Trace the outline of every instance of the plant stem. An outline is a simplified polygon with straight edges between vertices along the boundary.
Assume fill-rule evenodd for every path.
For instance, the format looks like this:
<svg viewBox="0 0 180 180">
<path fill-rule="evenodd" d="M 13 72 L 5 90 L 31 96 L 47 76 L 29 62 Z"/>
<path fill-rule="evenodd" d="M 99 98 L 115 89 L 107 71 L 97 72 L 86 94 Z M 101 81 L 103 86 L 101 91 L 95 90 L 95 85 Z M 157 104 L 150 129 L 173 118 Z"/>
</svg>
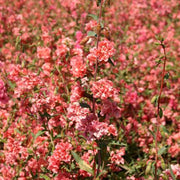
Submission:
<svg viewBox="0 0 180 180">
<path fill-rule="evenodd" d="M 97 173 L 96 170 L 96 165 L 94 165 L 94 180 L 99 173 L 101 164 L 101 153 L 99 149 L 98 152 L 98 164 Z M 94 76 L 94 81 L 96 81 L 97 74 L 98 64 L 98 56 L 96 59 L 95 69 Z M 99 13 L 99 18 L 98 22 L 100 25 L 102 14 L 102 10 L 103 0 L 101 0 L 100 8 Z M 100 33 L 97 33 L 97 35 L 96 48 L 98 49 L 99 42 L 100 38 Z M 95 99 L 93 96 L 93 112 L 94 116 L 96 114 L 95 111 L 96 113 L 95 103 Z"/>
<path fill-rule="evenodd" d="M 167 59 L 166 50 L 165 46 L 161 40 L 161 44 L 160 44 L 163 50 L 164 57 L 163 70 L 162 74 L 161 81 L 160 91 L 158 97 L 157 113 L 157 124 L 156 131 L 155 146 L 156 151 L 155 158 L 155 180 L 158 180 L 157 169 L 158 171 L 158 139 L 159 129 L 160 121 L 159 123 L 160 119 L 159 113 L 160 111 L 160 106 L 161 96 L 163 88 L 164 81 L 165 71 L 166 63 Z"/>
<path fill-rule="evenodd" d="M 94 81 L 96 81 L 97 74 L 98 64 L 98 56 L 96 59 L 95 69 L 94 76 Z M 102 14 L 102 10 L 103 0 L 102 0 L 100 6 L 99 18 L 99 22 L 98 23 L 102 22 L 101 21 Z M 98 33 L 97 36 L 96 48 L 98 49 L 99 42 L 100 38 L 100 33 Z M 95 116 L 95 98 L 93 98 L 93 113 Z"/>
</svg>

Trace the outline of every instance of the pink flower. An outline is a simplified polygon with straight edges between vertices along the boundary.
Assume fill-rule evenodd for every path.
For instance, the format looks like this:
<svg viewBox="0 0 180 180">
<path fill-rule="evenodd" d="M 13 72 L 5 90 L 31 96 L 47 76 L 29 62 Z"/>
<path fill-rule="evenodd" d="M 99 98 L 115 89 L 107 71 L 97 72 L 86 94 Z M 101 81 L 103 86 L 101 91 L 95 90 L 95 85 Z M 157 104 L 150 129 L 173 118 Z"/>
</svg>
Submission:
<svg viewBox="0 0 180 180">
<path fill-rule="evenodd" d="M 125 99 L 126 102 L 131 104 L 135 104 L 137 101 L 138 96 L 136 91 L 132 92 L 130 89 L 126 94 Z"/>
<path fill-rule="evenodd" d="M 82 120 L 86 118 L 86 117 L 90 112 L 89 108 L 84 108 L 80 107 L 79 103 L 75 102 L 76 103 L 71 103 L 68 108 L 67 110 L 68 112 L 68 118 L 71 120 L 70 125 L 73 125 L 71 124 L 76 123 L 76 127 L 77 129 L 82 126 L 81 123 L 82 125 Z"/>
<path fill-rule="evenodd" d="M 173 173 L 178 180 L 180 177 L 180 165 L 178 164 L 175 165 L 171 164 L 171 168 L 173 172 Z M 170 169 L 167 169 L 164 171 L 163 172 L 161 175 L 161 177 L 163 177 L 163 173 L 165 176 L 168 176 L 168 180 L 173 180 L 170 172 Z M 160 180 L 161 180 L 164 178 L 160 178 Z"/>
<path fill-rule="evenodd" d="M 80 56 L 75 56 L 71 58 L 70 62 L 71 68 L 72 66 L 71 71 L 74 77 L 78 77 L 76 78 L 80 77 L 82 78 L 86 73 L 86 65 L 83 61 L 82 57 Z"/>
<path fill-rule="evenodd" d="M 81 155 L 81 159 L 83 160 L 92 167 L 94 162 L 95 161 L 91 161 L 91 165 L 90 163 L 91 157 L 95 155 L 96 154 L 90 151 L 92 150 L 88 150 L 88 152 L 84 153 L 82 157 Z M 85 177 L 89 177 L 92 175 L 86 171 L 80 169 L 79 171 L 81 176 Z"/>
<path fill-rule="evenodd" d="M 124 164 L 124 158 L 121 156 L 125 155 L 125 148 L 124 147 L 119 150 L 114 151 L 116 152 L 112 151 L 110 152 L 111 160 L 111 162 L 116 164 L 117 165 Z"/>
<path fill-rule="evenodd" d="M 107 120 L 108 119 L 111 117 L 119 118 L 121 115 L 121 111 L 119 107 L 118 107 L 116 102 L 113 102 L 108 99 L 104 100 L 103 99 L 103 104 L 101 108 L 101 116 L 104 116 L 105 115 Z"/>
<path fill-rule="evenodd" d="M 73 55 L 83 57 L 83 50 L 80 48 L 74 48 L 72 51 L 72 53 Z"/>
<path fill-rule="evenodd" d="M 11 166 L 7 165 L 9 166 L 5 166 L 2 162 L 0 165 L 0 173 L 1 173 L 3 178 L 0 180 L 10 180 L 14 178 L 16 174 L 15 169 L 16 168 L 11 168 Z"/>
<path fill-rule="evenodd" d="M 70 101 L 72 102 L 76 102 L 82 97 L 83 89 L 80 85 L 80 83 L 76 83 L 76 84 L 72 86 L 71 91 Z"/>
<path fill-rule="evenodd" d="M 100 122 L 96 120 L 93 120 L 90 124 L 88 128 L 88 134 L 89 134 L 91 138 L 92 137 L 91 141 L 95 136 L 96 139 L 100 139 L 103 135 L 104 136 L 108 134 L 108 124 L 103 122 Z"/>
<path fill-rule="evenodd" d="M 77 31 L 76 33 L 76 37 L 77 41 L 80 41 L 82 39 L 83 35 L 84 34 L 80 31 Z"/>
<path fill-rule="evenodd" d="M 179 154 L 180 154 L 180 145 L 179 147 L 178 143 L 175 143 L 173 146 L 172 144 L 168 151 L 171 155 L 173 157 L 174 157 Z"/>
<path fill-rule="evenodd" d="M 94 99 L 95 98 L 99 98 L 103 100 L 104 100 L 108 98 L 112 98 L 116 99 L 118 95 L 118 91 L 114 88 L 113 87 L 113 82 L 109 80 L 105 79 L 101 79 L 101 80 L 95 82 L 91 82 L 91 90 L 93 94 Z"/>
<path fill-rule="evenodd" d="M 71 158 L 70 152 L 68 151 L 72 150 L 72 145 L 68 142 L 61 142 L 57 144 L 53 153 L 52 156 L 50 156 L 48 161 L 49 163 L 48 169 L 54 172 L 54 173 L 58 173 L 59 171 L 60 166 L 63 162 L 68 163 L 70 162 Z"/>
<path fill-rule="evenodd" d="M 114 43 L 108 40 L 104 40 L 104 41 L 99 42 L 98 49 L 95 47 L 90 50 L 90 54 L 87 57 L 90 62 L 94 62 L 97 57 L 100 62 L 104 62 L 104 63 L 108 61 L 108 59 L 112 57 L 115 53 Z"/>
<path fill-rule="evenodd" d="M 7 103 L 8 99 L 7 93 L 6 92 L 6 88 L 4 83 L 0 78 L 0 103 Z"/>
<path fill-rule="evenodd" d="M 51 64 L 49 63 L 44 63 L 42 67 L 43 71 L 43 72 L 46 76 L 50 76 L 51 70 Z"/>
<path fill-rule="evenodd" d="M 118 135 L 117 130 L 114 125 L 110 125 L 108 128 L 109 133 L 113 135 L 113 136 L 117 136 Z"/>
<path fill-rule="evenodd" d="M 55 176 L 54 180 L 72 180 L 72 178 L 71 178 L 69 173 L 64 170 L 62 171 L 60 171 L 56 177 Z"/>
<path fill-rule="evenodd" d="M 92 20 L 86 24 L 85 30 L 88 31 L 94 30 L 92 29 L 97 26 L 97 21 L 93 20 Z"/>
<path fill-rule="evenodd" d="M 37 56 L 39 59 L 43 59 L 48 60 L 51 56 L 51 49 L 47 47 L 37 47 Z"/>
<path fill-rule="evenodd" d="M 44 45 L 46 45 L 51 42 L 52 42 L 53 39 L 52 38 L 48 33 L 49 32 L 43 32 L 43 33 L 41 37 L 44 43 Z"/>
<path fill-rule="evenodd" d="M 66 55 L 69 50 L 69 48 L 64 44 L 60 44 L 62 45 L 57 45 L 57 48 L 55 52 L 58 58 L 62 58 L 66 56 Z"/>
</svg>

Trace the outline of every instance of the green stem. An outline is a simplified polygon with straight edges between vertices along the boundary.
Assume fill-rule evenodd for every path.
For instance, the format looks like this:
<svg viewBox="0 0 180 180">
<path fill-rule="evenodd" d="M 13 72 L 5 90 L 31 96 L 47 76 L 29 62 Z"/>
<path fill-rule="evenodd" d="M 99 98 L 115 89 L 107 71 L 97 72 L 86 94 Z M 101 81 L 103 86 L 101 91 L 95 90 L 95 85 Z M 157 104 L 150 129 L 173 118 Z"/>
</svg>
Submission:
<svg viewBox="0 0 180 180">
<path fill-rule="evenodd" d="M 165 71 L 166 64 L 167 58 L 165 46 L 161 40 L 161 44 L 160 45 L 162 46 L 164 57 L 163 70 L 161 80 L 161 85 L 159 94 L 158 98 L 157 113 L 157 120 L 156 131 L 155 146 L 156 151 L 155 158 L 155 180 L 158 180 L 157 169 L 158 171 L 158 164 L 157 166 L 158 162 L 158 139 L 159 129 L 160 121 L 159 123 L 160 119 L 159 113 L 160 111 L 160 106 L 161 96 L 163 88 L 164 81 Z"/>
</svg>

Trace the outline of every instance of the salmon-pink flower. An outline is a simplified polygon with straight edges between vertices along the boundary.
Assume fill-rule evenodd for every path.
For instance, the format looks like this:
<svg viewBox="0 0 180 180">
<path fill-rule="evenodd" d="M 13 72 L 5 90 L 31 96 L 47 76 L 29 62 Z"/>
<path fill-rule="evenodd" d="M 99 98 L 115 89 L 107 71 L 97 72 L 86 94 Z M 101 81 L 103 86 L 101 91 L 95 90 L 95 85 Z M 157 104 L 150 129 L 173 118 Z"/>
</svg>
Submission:
<svg viewBox="0 0 180 180">
<path fill-rule="evenodd" d="M 75 56 L 71 58 L 70 63 L 72 68 L 71 71 L 74 77 L 78 77 L 76 78 L 80 77 L 82 78 L 86 73 L 86 65 L 83 61 L 82 57 L 80 56 Z"/>
<path fill-rule="evenodd" d="M 50 155 L 49 161 L 48 159 L 49 163 L 48 169 L 54 172 L 54 173 L 58 173 L 60 166 L 63 162 L 68 163 L 69 163 L 71 159 L 70 150 L 72 150 L 72 145 L 68 142 L 61 142 L 57 144 L 53 153 L 51 157 Z"/>
<path fill-rule="evenodd" d="M 40 59 L 49 59 L 51 56 L 51 49 L 47 47 L 37 47 L 37 57 Z"/>
<path fill-rule="evenodd" d="M 101 79 L 101 80 L 95 82 L 91 82 L 91 90 L 93 93 L 93 97 L 95 98 L 99 98 L 103 100 L 107 99 L 108 98 L 116 98 L 118 94 L 117 88 L 116 90 L 113 86 L 113 82 L 109 80 L 105 79 Z"/>
<path fill-rule="evenodd" d="M 87 57 L 87 58 L 90 62 L 94 62 L 97 57 L 100 62 L 104 62 L 104 63 L 108 61 L 108 59 L 112 57 L 115 53 L 114 43 L 108 40 L 104 40 L 104 41 L 99 42 L 98 48 L 95 47 L 90 50 L 90 54 Z"/>
<path fill-rule="evenodd" d="M 117 165 L 124 164 L 124 159 L 125 158 L 121 157 L 125 155 L 125 148 L 124 147 L 120 149 L 115 151 L 116 152 L 112 151 L 110 152 L 111 160 L 111 162 L 116 164 Z"/>
<path fill-rule="evenodd" d="M 0 103 L 7 103 L 8 99 L 8 98 L 5 85 L 3 81 L 0 79 Z"/>
</svg>

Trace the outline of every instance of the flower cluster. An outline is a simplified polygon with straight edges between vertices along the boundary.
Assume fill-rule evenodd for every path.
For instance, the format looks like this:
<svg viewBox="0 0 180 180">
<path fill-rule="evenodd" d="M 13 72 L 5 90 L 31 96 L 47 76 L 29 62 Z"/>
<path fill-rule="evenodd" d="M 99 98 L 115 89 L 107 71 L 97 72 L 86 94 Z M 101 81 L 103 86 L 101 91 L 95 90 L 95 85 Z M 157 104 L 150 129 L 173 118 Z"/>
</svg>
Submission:
<svg viewBox="0 0 180 180">
<path fill-rule="evenodd" d="M 91 90 L 93 94 L 94 99 L 95 98 L 99 98 L 103 100 L 110 98 L 115 99 L 113 100 L 117 100 L 118 98 L 118 90 L 113 87 L 113 82 L 109 80 L 105 79 L 101 79 L 95 82 L 91 82 Z"/>
<path fill-rule="evenodd" d="M 121 179 L 142 180 L 155 179 L 154 164 L 158 167 L 157 171 L 159 179 L 180 179 L 179 161 L 180 147 L 180 124 L 179 120 L 180 114 L 179 91 L 180 78 L 179 74 L 180 46 L 180 16 L 178 0 L 130 0 L 126 1 L 120 0 L 96 0 L 92 1 L 82 0 L 15 0 L 11 1 L 5 0 L 0 0 L 0 127 L 0 180 L 7 180 L 16 179 L 20 180 L 35 179 L 69 180 L 88 179 Z M 161 92 L 159 117 L 157 119 L 157 105 L 161 78 L 164 82 Z M 165 59 L 167 59 L 165 76 L 163 78 L 162 67 Z M 159 125 L 159 132 L 155 133 L 158 125 Z M 157 47 L 153 44 L 161 42 Z M 155 145 L 157 143 L 158 154 Z"/>
<path fill-rule="evenodd" d="M 0 78 L 0 103 L 4 103 L 2 104 L 7 103 L 8 99 L 8 94 L 7 96 L 6 88 L 4 83 Z"/>
<path fill-rule="evenodd" d="M 111 162 L 116 164 L 119 165 L 120 164 L 124 164 L 124 158 L 123 160 L 122 156 L 125 155 L 125 148 L 121 148 L 120 150 L 116 150 L 115 152 L 111 151 L 110 156 L 111 154 Z"/>
<path fill-rule="evenodd" d="M 68 163 L 69 163 L 71 159 L 70 150 L 72 150 L 72 145 L 69 143 L 67 142 L 63 143 L 65 142 L 62 142 L 58 143 L 55 147 L 55 149 L 52 155 L 51 157 L 50 155 L 48 162 L 49 160 L 49 164 L 48 169 L 54 172 L 54 173 L 58 173 L 59 171 L 60 166 L 63 162 Z"/>
<path fill-rule="evenodd" d="M 90 49 L 90 53 L 87 57 L 87 58 L 90 62 L 91 63 L 97 62 L 96 61 L 97 57 L 99 61 L 103 63 L 106 63 L 115 53 L 114 43 L 108 40 L 106 40 L 99 42 L 98 47 L 99 48 L 93 47 L 95 48 Z"/>
</svg>

